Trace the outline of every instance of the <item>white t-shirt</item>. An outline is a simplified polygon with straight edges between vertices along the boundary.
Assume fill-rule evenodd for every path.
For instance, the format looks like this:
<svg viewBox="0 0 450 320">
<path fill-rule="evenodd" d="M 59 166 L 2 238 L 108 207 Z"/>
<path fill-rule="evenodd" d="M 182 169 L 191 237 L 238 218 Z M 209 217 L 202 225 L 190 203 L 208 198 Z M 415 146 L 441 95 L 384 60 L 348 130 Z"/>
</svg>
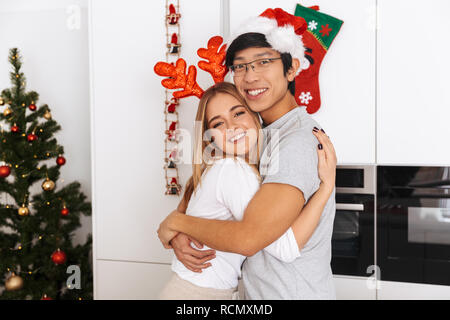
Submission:
<svg viewBox="0 0 450 320">
<path fill-rule="evenodd" d="M 186 214 L 197 217 L 220 220 L 242 220 L 244 212 L 248 204 L 260 186 L 257 176 L 250 166 L 241 158 L 237 157 L 236 159 L 230 158 L 215 160 L 211 167 L 203 172 L 201 183 L 192 195 L 187 207 Z M 216 258 L 210 260 L 211 266 L 198 273 L 189 270 L 174 256 L 171 269 L 182 278 L 198 286 L 219 289 L 228 289 L 236 287 L 241 274 L 241 266 L 246 257 L 238 254 L 216 250 Z M 287 232 L 263 250 L 285 262 L 291 262 L 301 255 L 291 227 Z M 211 249 L 205 245 L 201 250 Z"/>
</svg>

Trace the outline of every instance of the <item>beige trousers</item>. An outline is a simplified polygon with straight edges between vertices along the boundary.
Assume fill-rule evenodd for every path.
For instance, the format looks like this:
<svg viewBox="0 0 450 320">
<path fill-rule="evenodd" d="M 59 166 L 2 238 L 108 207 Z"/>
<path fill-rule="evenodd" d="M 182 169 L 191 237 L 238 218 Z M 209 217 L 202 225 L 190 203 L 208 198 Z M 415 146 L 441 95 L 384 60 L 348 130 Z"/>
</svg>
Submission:
<svg viewBox="0 0 450 320">
<path fill-rule="evenodd" d="M 192 283 L 181 278 L 175 273 L 173 273 L 172 277 L 162 290 L 158 297 L 159 300 L 238 300 L 238 293 L 237 288 L 225 289 L 219 289 L 200 287 Z"/>
</svg>

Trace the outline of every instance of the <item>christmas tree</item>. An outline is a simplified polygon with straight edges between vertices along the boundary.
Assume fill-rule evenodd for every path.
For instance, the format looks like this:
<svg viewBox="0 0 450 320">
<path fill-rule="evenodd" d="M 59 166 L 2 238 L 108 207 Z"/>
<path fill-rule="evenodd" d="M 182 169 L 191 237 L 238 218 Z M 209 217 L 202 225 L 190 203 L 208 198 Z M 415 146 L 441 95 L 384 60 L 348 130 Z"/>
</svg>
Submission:
<svg viewBox="0 0 450 320">
<path fill-rule="evenodd" d="M 80 227 L 80 214 L 91 216 L 91 204 L 85 201 L 86 197 L 80 190 L 80 183 L 76 181 L 59 186 L 60 168 L 66 161 L 63 147 L 58 144 L 53 135 L 62 128 L 52 117 L 48 105 L 36 106 L 39 96 L 35 91 L 26 92 L 24 75 L 21 71 L 21 59 L 18 49 L 14 48 L 9 51 L 9 61 L 13 68 L 11 74 L 12 88 L 1 91 L 0 100 L 3 111 L 0 116 L 0 299 L 92 299 L 92 261 L 91 256 L 92 238 L 90 233 L 84 245 L 73 246 L 72 241 L 75 230 Z"/>
</svg>

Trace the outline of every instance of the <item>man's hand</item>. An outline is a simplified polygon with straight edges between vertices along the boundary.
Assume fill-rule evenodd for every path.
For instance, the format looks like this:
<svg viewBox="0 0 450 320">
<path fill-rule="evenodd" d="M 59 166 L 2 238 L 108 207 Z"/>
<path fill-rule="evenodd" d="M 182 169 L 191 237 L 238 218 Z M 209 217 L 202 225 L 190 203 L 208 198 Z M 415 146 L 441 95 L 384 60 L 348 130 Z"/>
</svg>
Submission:
<svg viewBox="0 0 450 320">
<path fill-rule="evenodd" d="M 197 248 L 203 248 L 203 245 L 197 241 L 182 233 L 180 233 L 170 241 L 171 244 L 174 250 L 174 252 L 178 260 L 188 269 L 194 272 L 201 273 L 201 270 L 210 267 L 212 263 L 206 263 L 206 262 L 215 258 L 215 250 L 198 250 L 191 247 L 191 240 Z"/>
<path fill-rule="evenodd" d="M 174 210 L 162 221 L 157 232 L 158 232 L 158 236 L 163 245 L 166 249 L 169 249 L 173 247 L 170 244 L 170 242 L 178 233 L 179 232 L 169 229 L 170 221 L 176 214 L 180 214 L 175 210 Z"/>
</svg>

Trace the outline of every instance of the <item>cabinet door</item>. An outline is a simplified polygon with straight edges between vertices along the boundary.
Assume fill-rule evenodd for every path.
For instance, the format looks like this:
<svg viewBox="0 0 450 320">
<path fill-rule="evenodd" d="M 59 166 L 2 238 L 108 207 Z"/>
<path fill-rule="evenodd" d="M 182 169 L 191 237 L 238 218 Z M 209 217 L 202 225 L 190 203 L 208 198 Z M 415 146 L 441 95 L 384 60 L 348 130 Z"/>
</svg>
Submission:
<svg viewBox="0 0 450 320">
<path fill-rule="evenodd" d="M 164 89 L 161 84 L 162 77 L 157 76 L 153 70 L 155 64 L 166 59 L 165 1 L 140 0 L 96 0 L 90 2 L 91 73 L 92 79 L 92 121 L 94 205 L 94 241 L 97 259 L 122 260 L 147 262 L 170 263 L 172 251 L 163 248 L 157 236 L 157 229 L 163 218 L 176 208 L 182 197 L 165 195 L 164 149 L 165 129 L 164 104 L 165 98 Z M 220 33 L 220 1 L 200 0 L 194 6 L 186 1 L 181 2 L 180 36 L 181 56 L 190 65 L 195 65 L 200 60 L 196 54 L 198 47 L 205 47 L 209 38 Z M 190 131 L 192 136 L 198 100 L 194 97 L 181 100 L 179 110 L 180 128 Z M 192 171 L 191 163 L 180 165 L 180 184 L 184 186 Z M 210 75 L 198 70 L 198 81 L 203 89 L 213 84 Z"/>
<path fill-rule="evenodd" d="M 450 286 L 435 285 L 421 284 L 409 283 L 397 282 L 383 281 L 379 281 L 377 292 L 378 300 L 450 300 Z"/>
<path fill-rule="evenodd" d="M 112 261 L 96 260 L 95 297 L 96 300 L 141 300 L 156 299 L 164 286 L 169 280 L 172 273 L 170 265 L 165 264 L 137 263 L 121 261 Z"/>
<path fill-rule="evenodd" d="M 321 108 L 312 115 L 320 124 L 331 138 L 337 153 L 339 164 L 370 164 L 375 163 L 375 25 L 376 10 L 375 0 L 322 0 L 308 1 L 300 1 L 303 6 L 319 5 L 321 11 L 344 21 L 339 33 L 329 49 L 322 62 L 319 78 L 321 97 Z M 279 7 L 294 15 L 297 0 L 280 0 L 275 3 L 271 0 L 249 1 L 230 0 L 230 26 L 231 32 L 249 17 L 258 15 L 268 8 Z"/>
<path fill-rule="evenodd" d="M 449 80 L 450 68 L 448 33 L 450 26 L 448 15 L 450 4 L 449 0 L 433 0 L 425 2 L 417 0 L 378 0 L 379 23 L 377 53 L 378 76 L 377 83 L 377 162 L 381 164 L 449 165 L 450 165 L 450 148 L 448 148 L 448 140 L 450 136 L 450 84 Z"/>
<path fill-rule="evenodd" d="M 354 277 L 334 276 L 334 282 L 336 290 L 336 296 L 337 300 L 376 300 L 376 281 L 368 278 L 358 277 Z"/>
</svg>

